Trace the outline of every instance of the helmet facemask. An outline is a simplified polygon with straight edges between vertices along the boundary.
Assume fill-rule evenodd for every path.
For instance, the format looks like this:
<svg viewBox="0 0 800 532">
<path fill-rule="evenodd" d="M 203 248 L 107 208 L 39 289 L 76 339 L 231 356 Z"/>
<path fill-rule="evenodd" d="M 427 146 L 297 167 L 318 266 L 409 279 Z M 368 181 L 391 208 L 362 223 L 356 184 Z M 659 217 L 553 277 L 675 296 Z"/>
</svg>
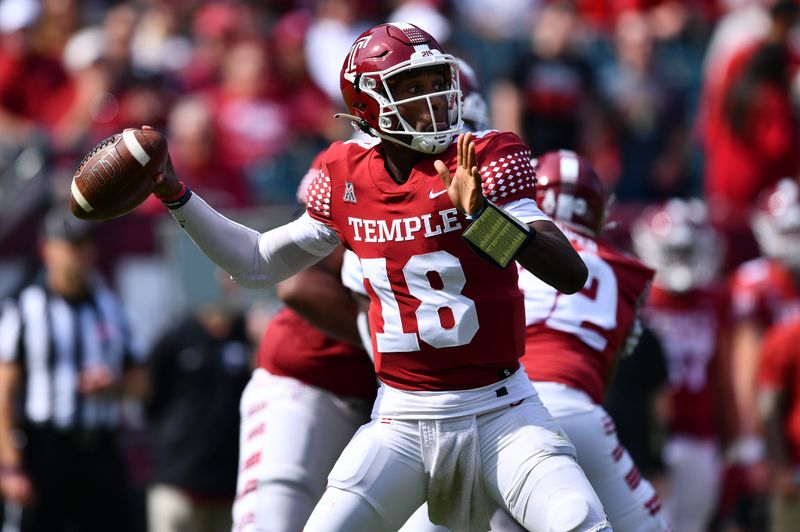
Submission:
<svg viewBox="0 0 800 532">
<path fill-rule="evenodd" d="M 779 261 L 794 271 L 800 271 L 800 186 L 793 178 L 784 178 L 777 183 L 760 198 L 759 207 L 754 210 L 751 220 L 752 229 L 763 255 Z"/>
<path fill-rule="evenodd" d="M 768 257 L 778 260 L 794 271 L 800 271 L 800 204 L 789 205 L 780 215 L 770 215 L 762 213 L 756 213 L 752 220 L 752 228 L 763 254 Z"/>
<path fill-rule="evenodd" d="M 648 265 L 656 269 L 655 285 L 677 293 L 682 293 L 698 287 L 708 286 L 717 280 L 725 253 L 724 239 L 707 223 L 705 206 L 696 200 L 670 200 L 662 211 L 655 214 L 649 222 L 638 220 L 632 227 L 631 235 L 636 252 Z"/>
<path fill-rule="evenodd" d="M 369 128 L 371 133 L 382 138 L 428 154 L 443 153 L 452 143 L 454 138 L 462 128 L 462 113 L 461 92 L 459 88 L 458 67 L 452 55 L 443 54 L 437 50 L 425 50 L 426 57 L 414 57 L 383 71 L 364 73 L 356 81 L 358 89 L 376 101 L 379 108 L 378 129 Z M 447 69 L 446 82 L 449 76 L 449 86 L 442 90 L 399 100 L 394 100 L 389 81 L 394 77 L 415 70 L 439 66 Z M 403 117 L 400 111 L 401 106 L 421 100 L 426 101 L 432 121 L 432 131 L 419 131 Z M 447 106 L 446 129 L 439 129 L 434 111 L 433 98 L 444 98 Z M 398 137 L 409 138 L 408 142 L 401 141 Z"/>
</svg>

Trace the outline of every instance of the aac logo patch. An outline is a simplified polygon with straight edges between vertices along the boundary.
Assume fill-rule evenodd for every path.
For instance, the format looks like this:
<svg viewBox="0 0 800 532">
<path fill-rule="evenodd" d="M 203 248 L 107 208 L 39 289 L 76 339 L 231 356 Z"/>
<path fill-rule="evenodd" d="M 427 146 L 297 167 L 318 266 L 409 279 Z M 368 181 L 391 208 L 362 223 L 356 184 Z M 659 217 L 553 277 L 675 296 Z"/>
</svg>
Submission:
<svg viewBox="0 0 800 532">
<path fill-rule="evenodd" d="M 343 200 L 345 202 L 356 204 L 357 200 L 355 195 L 353 183 L 351 182 L 345 182 L 345 188 Z"/>
</svg>

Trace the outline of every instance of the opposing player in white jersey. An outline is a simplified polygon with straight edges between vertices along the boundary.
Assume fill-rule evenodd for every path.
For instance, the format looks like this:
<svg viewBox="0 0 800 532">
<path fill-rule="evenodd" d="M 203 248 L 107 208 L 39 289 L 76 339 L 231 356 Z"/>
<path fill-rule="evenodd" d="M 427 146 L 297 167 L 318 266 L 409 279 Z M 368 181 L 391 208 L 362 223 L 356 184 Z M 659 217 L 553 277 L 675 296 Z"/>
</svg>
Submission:
<svg viewBox="0 0 800 532">
<path fill-rule="evenodd" d="M 520 286 L 525 296 L 527 331 L 526 352 L 523 363 L 543 402 L 576 447 L 580 464 L 596 491 L 615 530 L 634 532 L 669 530 L 658 496 L 650 483 L 640 475 L 632 459 L 617 437 L 613 421 L 602 405 L 606 386 L 612 377 L 617 358 L 626 354 L 635 347 L 640 330 L 638 311 L 645 299 L 654 272 L 634 257 L 623 252 L 601 237 L 609 199 L 603 184 L 588 161 L 574 152 L 562 150 L 545 153 L 533 162 L 537 176 L 537 203 L 565 233 L 588 267 L 589 276 L 582 290 L 572 295 L 563 295 L 525 270 L 520 268 Z"/>
<path fill-rule="evenodd" d="M 267 286 L 311 265 L 343 243 L 359 256 L 371 302 L 369 317 L 376 368 L 381 384 L 371 421 L 355 435 L 330 473 L 328 487 L 305 527 L 305 531 L 396 530 L 427 498 L 431 520 L 455 530 L 486 530 L 489 500 L 506 509 L 528 530 L 595 531 L 611 529 L 601 504 L 574 457 L 574 448 L 545 410 L 527 376 L 517 370 L 524 345 L 524 309 L 514 259 L 563 293 L 574 293 L 585 284 L 586 266 L 557 227 L 538 208 L 533 198 L 535 179 L 528 150 L 514 134 L 490 132 L 474 138 L 470 133 L 452 141 L 462 126 L 457 66 L 430 35 L 413 25 L 396 23 L 376 26 L 358 37 L 343 64 L 341 85 L 351 121 L 382 141 L 378 144 L 335 143 L 327 150 L 321 173 L 309 189 L 306 214 L 294 222 L 262 234 L 229 221 L 191 193 L 169 167 L 156 177 L 156 193 L 202 250 L 244 286 Z"/>
</svg>

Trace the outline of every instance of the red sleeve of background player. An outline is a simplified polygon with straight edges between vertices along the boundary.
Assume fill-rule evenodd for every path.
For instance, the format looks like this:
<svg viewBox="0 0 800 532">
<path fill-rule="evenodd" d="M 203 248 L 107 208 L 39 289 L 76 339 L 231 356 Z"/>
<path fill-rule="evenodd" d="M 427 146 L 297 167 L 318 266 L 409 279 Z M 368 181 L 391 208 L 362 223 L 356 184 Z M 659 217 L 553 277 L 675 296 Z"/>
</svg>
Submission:
<svg viewBox="0 0 800 532">
<path fill-rule="evenodd" d="M 800 322 L 795 321 L 789 324 L 783 324 L 770 328 L 767 332 L 762 343 L 757 380 L 759 387 L 780 390 L 787 390 L 788 381 L 794 374 L 792 367 L 798 357 L 798 349 L 800 349 L 800 334 Z"/>
<path fill-rule="evenodd" d="M 483 136 L 476 139 L 476 156 L 478 169 L 482 180 L 482 187 L 484 196 L 495 204 L 500 205 L 524 198 L 535 199 L 536 189 L 536 176 L 531 163 L 531 152 L 521 139 L 513 133 L 492 131 Z"/>
</svg>

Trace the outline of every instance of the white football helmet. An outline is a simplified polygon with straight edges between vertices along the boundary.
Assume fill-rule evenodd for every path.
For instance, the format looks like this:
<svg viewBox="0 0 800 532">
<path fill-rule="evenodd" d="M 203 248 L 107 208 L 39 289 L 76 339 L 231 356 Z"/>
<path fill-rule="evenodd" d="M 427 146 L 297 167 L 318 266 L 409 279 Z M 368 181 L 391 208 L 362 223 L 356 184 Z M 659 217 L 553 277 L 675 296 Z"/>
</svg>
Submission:
<svg viewBox="0 0 800 532">
<path fill-rule="evenodd" d="M 662 205 L 648 208 L 632 223 L 631 234 L 634 249 L 641 259 L 656 270 L 654 284 L 674 292 L 683 292 L 710 284 L 717 278 L 724 258 L 725 245 L 722 236 L 710 225 L 706 205 L 698 199 L 672 199 Z"/>
<path fill-rule="evenodd" d="M 765 256 L 779 260 L 792 270 L 800 270 L 800 187 L 795 179 L 785 178 L 766 190 L 760 197 L 751 219 L 751 227 L 762 252 Z"/>
<path fill-rule="evenodd" d="M 459 70 L 459 79 L 460 89 L 462 93 L 462 119 L 465 127 L 471 131 L 482 131 L 490 129 L 490 122 L 488 105 L 482 93 L 481 86 L 477 76 L 472 67 L 462 59 L 456 58 Z"/>
</svg>

